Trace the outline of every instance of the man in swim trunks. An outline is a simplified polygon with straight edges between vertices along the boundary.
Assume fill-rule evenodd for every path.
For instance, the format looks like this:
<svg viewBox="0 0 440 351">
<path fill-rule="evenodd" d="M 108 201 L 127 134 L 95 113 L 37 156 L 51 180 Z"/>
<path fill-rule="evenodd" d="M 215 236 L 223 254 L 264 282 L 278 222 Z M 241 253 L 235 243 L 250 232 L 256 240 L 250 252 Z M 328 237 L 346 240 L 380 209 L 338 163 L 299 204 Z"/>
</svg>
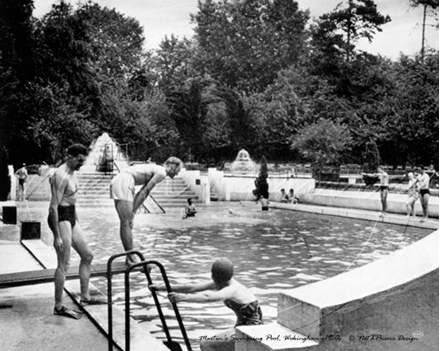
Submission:
<svg viewBox="0 0 440 351">
<path fill-rule="evenodd" d="M 160 183 L 167 176 L 174 178 L 179 172 L 182 166 L 182 161 L 175 157 L 170 157 L 163 166 L 157 165 L 152 163 L 135 165 L 129 167 L 125 169 L 113 178 L 110 187 L 111 198 L 114 199 L 115 207 L 120 220 L 120 237 L 125 251 L 133 250 L 133 237 L 132 233 L 134 217 L 136 212 L 146 199 L 156 184 Z M 130 265 L 136 263 L 138 259 L 136 255 L 127 256 L 126 264 Z M 135 194 L 135 186 L 142 186 L 139 191 Z"/>
<path fill-rule="evenodd" d="M 235 327 L 245 325 L 258 325 L 263 324 L 261 308 L 254 294 L 248 289 L 232 277 L 234 271 L 232 262 L 225 258 L 220 258 L 213 263 L 211 269 L 211 274 L 212 280 L 204 283 L 171 285 L 172 292 L 168 296 L 171 302 L 214 302 L 221 301 L 236 314 L 237 319 L 234 328 L 226 330 L 220 334 L 210 337 L 211 340 L 201 340 L 201 351 L 231 351 L 235 350 L 235 343 L 231 336 L 235 334 Z M 160 291 L 166 290 L 164 284 L 158 285 L 151 285 L 149 289 L 154 289 Z"/>
<path fill-rule="evenodd" d="M 379 166 L 377 169 L 377 173 L 372 174 L 362 173 L 360 174 L 365 175 L 372 177 L 379 177 L 380 183 L 379 188 L 380 186 L 380 195 L 381 199 L 382 209 L 380 216 L 382 217 L 385 216 L 387 209 L 387 200 L 389 185 L 388 186 L 389 178 L 388 174 L 384 171 L 382 167 Z"/>
<path fill-rule="evenodd" d="M 24 183 L 25 183 L 28 176 L 28 174 L 25 163 L 23 163 L 22 167 L 15 172 L 15 176 L 18 178 L 19 184 L 19 196 L 18 200 L 20 201 L 24 201 L 25 199 L 25 194 Z"/>
<path fill-rule="evenodd" d="M 428 207 L 430 196 L 429 185 L 430 179 L 429 175 L 425 172 L 425 168 L 423 167 L 419 167 L 418 170 L 418 176 L 417 178 L 418 182 L 420 199 L 422 207 L 423 213 L 423 217 L 421 221 L 422 222 L 424 222 L 428 217 Z"/>
<path fill-rule="evenodd" d="M 70 264 L 70 257 L 72 246 L 81 258 L 79 269 L 79 273 L 81 289 L 81 303 L 85 305 L 92 304 L 105 304 L 107 302 L 91 297 L 89 291 L 89 283 L 91 264 L 93 257 L 92 251 L 89 247 L 84 234 L 78 222 L 75 209 L 78 187 L 75 171 L 79 169 L 85 161 L 87 153 L 87 148 L 79 144 L 74 144 L 67 149 L 68 156 L 66 162 L 57 168 L 50 180 L 51 192 L 51 198 L 49 210 L 48 223 L 50 228 L 54 235 L 54 246 L 57 256 L 58 263 L 54 278 L 55 288 L 55 301 L 54 314 L 76 319 L 81 318 L 81 313 L 68 308 L 62 304 L 64 284 L 65 284 L 66 274 Z"/>
</svg>

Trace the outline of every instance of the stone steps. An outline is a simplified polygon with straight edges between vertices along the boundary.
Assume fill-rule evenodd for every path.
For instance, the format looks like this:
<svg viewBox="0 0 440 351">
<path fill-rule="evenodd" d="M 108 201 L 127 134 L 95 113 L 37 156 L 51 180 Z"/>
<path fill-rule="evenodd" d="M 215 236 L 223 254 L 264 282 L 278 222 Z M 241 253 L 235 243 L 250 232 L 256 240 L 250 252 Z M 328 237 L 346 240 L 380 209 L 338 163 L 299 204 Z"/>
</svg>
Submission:
<svg viewBox="0 0 440 351">
<path fill-rule="evenodd" d="M 89 172 L 79 172 L 77 175 L 79 191 L 78 206 L 103 207 L 113 207 L 114 203 L 110 196 L 110 185 L 113 175 L 109 174 Z M 194 203 L 200 202 L 194 191 L 180 178 L 171 179 L 167 178 L 160 183 L 157 184 L 151 193 L 151 195 L 163 209 L 169 208 L 184 207 L 187 203 L 187 198 L 192 198 Z M 151 198 L 147 198 L 145 205 L 148 209 L 160 209 Z"/>
</svg>

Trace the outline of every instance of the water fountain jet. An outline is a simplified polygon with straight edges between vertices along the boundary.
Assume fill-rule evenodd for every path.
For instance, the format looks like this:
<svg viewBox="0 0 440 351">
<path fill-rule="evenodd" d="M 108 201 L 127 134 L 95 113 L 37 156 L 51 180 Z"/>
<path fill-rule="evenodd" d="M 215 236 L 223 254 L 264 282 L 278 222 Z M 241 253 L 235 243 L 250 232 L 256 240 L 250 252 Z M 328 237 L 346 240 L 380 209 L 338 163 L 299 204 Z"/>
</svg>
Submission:
<svg viewBox="0 0 440 351">
<path fill-rule="evenodd" d="M 113 162 L 120 161 L 126 163 L 127 161 L 121 150 L 120 145 L 110 137 L 108 133 L 104 133 L 99 137 L 91 144 L 89 153 L 83 166 L 83 167 L 79 170 L 83 172 L 108 171 L 113 169 Z"/>
</svg>

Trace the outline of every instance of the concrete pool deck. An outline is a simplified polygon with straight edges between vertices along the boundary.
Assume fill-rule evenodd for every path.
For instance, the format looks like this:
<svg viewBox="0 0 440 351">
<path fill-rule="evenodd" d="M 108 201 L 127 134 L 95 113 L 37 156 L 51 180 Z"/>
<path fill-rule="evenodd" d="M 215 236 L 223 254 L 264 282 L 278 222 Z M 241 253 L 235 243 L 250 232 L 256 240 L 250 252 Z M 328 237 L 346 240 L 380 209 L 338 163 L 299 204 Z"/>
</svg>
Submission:
<svg viewBox="0 0 440 351">
<path fill-rule="evenodd" d="M 78 321 L 52 315 L 53 301 L 53 282 L 34 286 L 0 289 L 1 304 L 0 331 L 9 337 L 0 339 L 0 349 L 8 351 L 23 350 L 44 350 L 48 351 L 57 350 L 108 350 L 108 344 L 107 339 L 90 318 L 85 317 Z M 42 269 L 41 265 L 33 258 L 20 242 L 20 225 L 6 225 L 0 224 L 0 274 Z M 378 212 L 321 206 L 299 205 L 292 205 L 277 203 L 272 203 L 272 207 L 281 209 L 317 213 L 375 221 L 378 220 Z M 6 205 L 17 205 L 18 215 L 17 222 L 29 220 L 46 222 L 48 202 L 16 203 Z M 415 226 L 421 228 L 434 230 L 438 228 L 438 219 L 432 219 L 420 224 L 420 219 L 408 221 L 405 216 L 389 214 L 385 217 L 384 222 L 394 224 Z M 75 301 L 65 294 L 65 301 L 68 306 L 75 307 Z M 212 207 L 219 206 L 227 208 L 232 205 L 225 203 L 212 203 Z M 47 225 L 43 224 L 41 229 L 46 237 L 51 235 L 48 231 Z"/>
<path fill-rule="evenodd" d="M 77 320 L 59 317 L 52 314 L 54 299 L 53 283 L 47 283 L 36 286 L 32 285 L 12 288 L 0 289 L 0 332 L 3 336 L 0 340 L 0 349 L 5 351 L 64 350 L 83 350 L 92 349 L 101 351 L 108 350 L 107 338 L 99 331 L 90 319 L 84 318 Z M 1 227 L 0 244 L 0 274 L 43 269 L 40 265 L 21 244 L 18 240 L 18 229 L 11 225 L 5 225 Z M 64 301 L 67 306 L 75 308 L 74 302 L 69 296 L 65 296 Z"/>
</svg>

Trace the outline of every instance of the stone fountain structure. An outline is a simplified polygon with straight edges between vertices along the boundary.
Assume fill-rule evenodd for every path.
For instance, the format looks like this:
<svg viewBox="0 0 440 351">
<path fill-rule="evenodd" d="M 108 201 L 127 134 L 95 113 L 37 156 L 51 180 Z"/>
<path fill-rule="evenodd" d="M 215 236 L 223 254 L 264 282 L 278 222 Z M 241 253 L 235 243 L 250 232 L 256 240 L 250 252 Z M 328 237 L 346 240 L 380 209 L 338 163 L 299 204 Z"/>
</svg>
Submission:
<svg viewBox="0 0 440 351">
<path fill-rule="evenodd" d="M 99 137 L 91 144 L 90 149 L 91 150 L 86 160 L 84 166 L 79 170 L 84 172 L 105 171 L 111 170 L 114 162 L 118 162 L 127 163 L 126 158 L 121 149 L 119 144 L 110 137 L 108 133 L 104 133 Z"/>
<path fill-rule="evenodd" d="M 225 173 L 238 174 L 258 174 L 259 169 L 257 164 L 252 160 L 249 154 L 245 149 L 241 149 L 238 153 L 236 159 L 231 163 L 225 163 L 224 169 Z"/>
</svg>

